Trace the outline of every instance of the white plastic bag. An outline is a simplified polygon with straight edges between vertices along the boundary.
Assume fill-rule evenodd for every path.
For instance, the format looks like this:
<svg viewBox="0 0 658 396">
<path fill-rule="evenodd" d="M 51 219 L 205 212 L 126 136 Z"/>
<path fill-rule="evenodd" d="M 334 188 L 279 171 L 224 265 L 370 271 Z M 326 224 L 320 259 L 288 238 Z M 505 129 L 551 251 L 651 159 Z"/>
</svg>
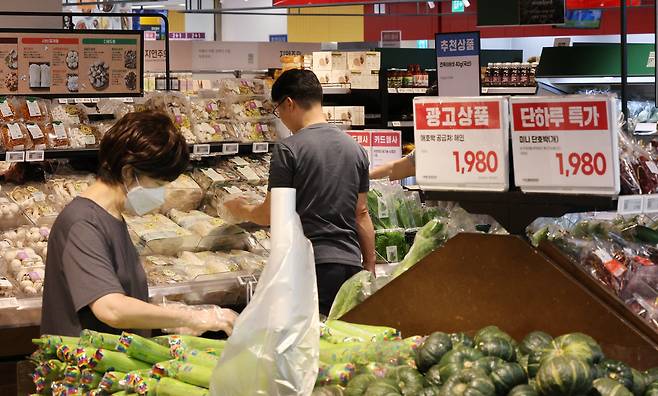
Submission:
<svg viewBox="0 0 658 396">
<path fill-rule="evenodd" d="M 278 396 L 291 395 L 306 396 L 312 393 L 318 370 L 319 354 L 319 315 L 314 256 L 311 242 L 304 236 L 300 220 L 295 210 L 295 190 L 288 188 L 274 188 L 272 192 L 271 220 L 272 248 L 268 262 L 261 275 L 254 297 L 235 323 L 233 335 L 229 339 L 211 379 L 210 394 L 216 396 L 230 396 L 257 395 Z"/>
</svg>

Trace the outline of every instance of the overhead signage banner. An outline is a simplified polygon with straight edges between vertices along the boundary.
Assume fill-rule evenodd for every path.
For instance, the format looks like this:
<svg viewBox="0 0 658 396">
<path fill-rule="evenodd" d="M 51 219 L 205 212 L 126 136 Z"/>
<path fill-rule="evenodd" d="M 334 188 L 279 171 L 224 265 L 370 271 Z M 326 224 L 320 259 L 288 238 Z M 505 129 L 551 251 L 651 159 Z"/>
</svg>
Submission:
<svg viewBox="0 0 658 396">
<path fill-rule="evenodd" d="M 437 67 L 438 78 L 439 96 L 445 97 L 460 96 L 480 96 L 480 36 L 479 32 L 465 32 L 463 33 L 440 33 L 436 35 Z"/>
<path fill-rule="evenodd" d="M 89 31 L 85 32 L 60 30 L 45 30 L 25 32 L 0 30 L 0 71 L 0 95 L 25 95 L 65 97 L 70 96 L 138 96 L 143 92 L 143 36 L 141 31 Z"/>
</svg>

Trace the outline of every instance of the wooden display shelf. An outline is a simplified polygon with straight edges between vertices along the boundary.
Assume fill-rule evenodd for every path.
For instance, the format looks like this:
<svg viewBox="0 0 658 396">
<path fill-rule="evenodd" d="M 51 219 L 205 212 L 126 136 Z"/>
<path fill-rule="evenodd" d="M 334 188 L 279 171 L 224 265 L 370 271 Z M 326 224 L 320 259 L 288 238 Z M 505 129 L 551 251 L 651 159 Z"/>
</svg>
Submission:
<svg viewBox="0 0 658 396">
<path fill-rule="evenodd" d="M 576 332 L 586 333 L 598 340 L 607 356 L 624 361 L 640 370 L 658 365 L 658 343 L 655 332 L 650 332 L 636 321 L 629 321 L 626 307 L 611 304 L 590 288 L 598 285 L 591 283 L 582 283 L 559 263 L 549 259 L 519 237 L 476 234 L 460 234 L 346 314 L 344 320 L 365 324 L 390 326 L 400 329 L 404 336 L 428 334 L 435 331 L 453 332 L 462 331 L 472 334 L 479 329 L 488 325 L 497 325 L 519 341 L 530 331 L 542 330 L 554 335 Z"/>
</svg>

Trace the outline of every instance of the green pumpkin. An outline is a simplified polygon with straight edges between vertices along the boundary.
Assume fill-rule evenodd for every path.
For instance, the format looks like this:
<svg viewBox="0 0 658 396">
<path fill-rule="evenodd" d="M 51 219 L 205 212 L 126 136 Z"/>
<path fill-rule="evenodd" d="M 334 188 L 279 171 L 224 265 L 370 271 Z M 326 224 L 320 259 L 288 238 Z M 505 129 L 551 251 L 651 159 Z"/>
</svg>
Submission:
<svg viewBox="0 0 658 396">
<path fill-rule="evenodd" d="M 532 352 L 528 355 L 527 366 L 527 373 L 529 378 L 534 378 L 537 374 L 539 370 L 543 356 L 546 354 L 546 350 L 537 350 Z"/>
<path fill-rule="evenodd" d="M 440 377 L 443 379 L 444 383 L 453 375 L 463 370 L 473 367 L 476 361 L 484 356 L 481 352 L 475 349 L 466 347 L 458 347 L 449 352 L 444 355 L 439 363 Z"/>
<path fill-rule="evenodd" d="M 648 385 L 645 391 L 644 396 L 658 396 L 658 380 L 657 380 Z"/>
<path fill-rule="evenodd" d="M 505 361 L 495 356 L 486 356 L 477 360 L 473 366 L 473 368 L 479 369 L 487 373 L 487 375 L 491 374 L 492 370 L 499 364 Z"/>
<path fill-rule="evenodd" d="M 461 332 L 459 333 L 451 333 L 450 336 L 452 342 L 453 348 L 460 345 L 462 346 L 469 347 L 473 348 L 475 345 L 473 338 L 472 338 L 466 334 Z"/>
<path fill-rule="evenodd" d="M 439 332 L 435 332 L 425 339 L 422 345 L 418 348 L 415 359 L 417 368 L 422 372 L 426 371 L 431 367 L 439 362 L 442 356 L 452 349 L 452 342 L 450 336 L 447 334 Z"/>
<path fill-rule="evenodd" d="M 425 381 L 431 385 L 437 386 L 441 386 L 443 383 L 440 372 L 440 367 L 438 364 L 433 366 L 425 373 Z"/>
<path fill-rule="evenodd" d="M 582 394 L 590 390 L 592 383 L 590 365 L 584 361 L 572 356 L 557 356 L 542 362 L 536 377 L 536 384 L 538 392 L 545 396 L 573 396 Z"/>
<path fill-rule="evenodd" d="M 439 396 L 440 394 L 440 387 L 432 385 L 430 386 L 425 388 L 419 392 L 416 396 Z"/>
<path fill-rule="evenodd" d="M 516 354 L 514 346 L 506 339 L 501 337 L 502 338 L 487 338 L 480 340 L 482 341 L 477 342 L 476 349 L 480 350 L 484 355 L 489 356 L 493 356 L 498 357 L 506 361 L 516 361 Z"/>
<path fill-rule="evenodd" d="M 346 387 L 345 392 L 347 396 L 362 396 L 365 392 L 369 385 L 373 382 L 377 380 L 376 376 L 372 374 L 359 374 L 352 378 L 349 382 Z"/>
<path fill-rule="evenodd" d="M 345 395 L 345 391 L 343 390 L 345 389 L 340 386 L 336 385 L 332 386 L 328 386 L 318 387 L 314 389 L 311 396 L 341 396 Z"/>
<path fill-rule="evenodd" d="M 524 371 L 527 377 L 528 375 L 528 365 L 529 355 L 523 355 L 519 357 L 518 358 L 517 360 L 519 364 L 520 364 Z"/>
<path fill-rule="evenodd" d="M 386 378 L 392 380 L 398 387 L 403 395 L 407 396 L 416 394 L 422 390 L 425 384 L 425 379 L 417 370 L 407 366 L 400 366 L 388 371 Z"/>
<path fill-rule="evenodd" d="M 483 341 L 487 339 L 498 338 L 502 338 L 510 342 L 513 346 L 517 345 L 516 341 L 510 336 L 499 328 L 495 326 L 487 326 L 476 333 L 474 340 L 476 345 Z"/>
<path fill-rule="evenodd" d="M 384 378 L 389 370 L 393 369 L 394 366 L 378 362 L 371 362 L 364 365 L 357 365 L 356 370 L 356 374 L 372 374 L 378 378 Z"/>
<path fill-rule="evenodd" d="M 592 357 L 591 358 L 591 363 L 597 363 L 604 359 L 604 355 L 602 350 L 599 344 L 593 338 L 588 335 L 581 333 L 572 333 L 563 335 L 555 339 L 553 342 L 563 348 L 565 348 L 571 344 L 576 344 L 583 343 L 587 344 L 590 348 Z"/>
<path fill-rule="evenodd" d="M 495 385 L 497 395 L 505 395 L 514 387 L 518 385 L 524 384 L 528 381 L 526 375 L 522 367 L 517 363 L 502 362 L 497 364 L 491 372 L 489 376 Z"/>
<path fill-rule="evenodd" d="M 484 371 L 476 369 L 466 369 L 450 377 L 441 388 L 441 396 L 495 396 L 495 387 L 493 383 Z"/>
<path fill-rule="evenodd" d="M 618 382 L 609 378 L 600 378 L 593 381 L 593 388 L 589 395 L 596 396 L 632 396 L 632 392 Z"/>
<path fill-rule="evenodd" d="M 601 362 L 598 366 L 603 372 L 602 378 L 608 378 L 618 382 L 628 389 L 632 389 L 633 385 L 633 375 L 632 371 L 630 367 L 624 363 L 620 361 L 610 359 L 606 359 Z"/>
<path fill-rule="evenodd" d="M 508 396 L 539 396 L 538 394 L 532 386 L 525 384 L 521 385 L 518 385 L 513 388 L 510 391 L 507 395 Z"/>
<path fill-rule="evenodd" d="M 647 378 L 647 384 L 650 384 L 654 382 L 658 382 L 658 367 L 654 367 L 644 372 Z"/>
<path fill-rule="evenodd" d="M 397 386 L 394 381 L 387 379 L 377 379 L 369 384 L 369 385 L 363 396 L 401 396 L 400 390 Z"/>
<path fill-rule="evenodd" d="M 535 331 L 530 333 L 524 338 L 520 344 L 520 349 L 523 354 L 529 354 L 533 351 L 540 349 L 544 349 L 549 348 L 553 340 L 552 336 L 544 332 L 540 331 Z"/>
<path fill-rule="evenodd" d="M 646 390 L 648 384 L 648 380 L 647 375 L 635 369 L 631 368 L 633 380 L 633 385 L 631 391 L 636 396 L 643 396 Z"/>
</svg>

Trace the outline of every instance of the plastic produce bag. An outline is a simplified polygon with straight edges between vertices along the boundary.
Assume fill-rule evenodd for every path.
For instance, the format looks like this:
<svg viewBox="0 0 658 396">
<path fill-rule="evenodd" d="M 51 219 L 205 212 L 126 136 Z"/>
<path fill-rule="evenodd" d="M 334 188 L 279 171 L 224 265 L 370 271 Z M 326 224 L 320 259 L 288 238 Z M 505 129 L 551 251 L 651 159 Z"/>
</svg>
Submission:
<svg viewBox="0 0 658 396">
<path fill-rule="evenodd" d="M 315 267 L 312 245 L 304 236 L 299 218 L 295 211 L 295 189 L 278 188 L 272 190 L 272 250 L 252 300 L 235 323 L 233 335 L 229 339 L 211 380 L 210 395 L 232 396 L 237 395 L 311 395 L 318 372 L 319 350 L 319 319 Z"/>
</svg>

